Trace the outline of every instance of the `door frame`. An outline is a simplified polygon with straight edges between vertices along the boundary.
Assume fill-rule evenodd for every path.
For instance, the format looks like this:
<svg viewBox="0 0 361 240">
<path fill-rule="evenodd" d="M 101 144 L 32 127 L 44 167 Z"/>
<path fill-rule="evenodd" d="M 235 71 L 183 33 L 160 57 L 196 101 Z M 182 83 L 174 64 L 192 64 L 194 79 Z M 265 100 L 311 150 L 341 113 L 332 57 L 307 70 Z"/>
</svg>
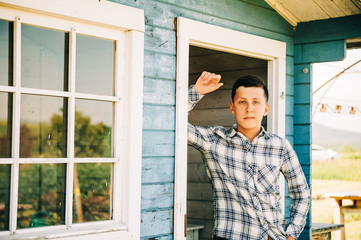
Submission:
<svg viewBox="0 0 361 240">
<path fill-rule="evenodd" d="M 187 134 L 188 112 L 188 85 L 189 63 L 189 47 L 190 45 L 261 59 L 268 61 L 268 82 L 270 111 L 267 120 L 268 131 L 283 137 L 285 136 L 285 99 L 286 93 L 285 89 L 286 77 L 286 43 L 279 41 L 233 30 L 181 17 L 177 17 L 177 63 L 176 86 L 176 121 L 175 144 L 175 170 L 174 203 L 174 239 L 179 240 L 186 239 L 187 187 Z M 280 182 L 283 207 L 284 210 L 284 201 L 285 189 L 284 178 Z"/>
</svg>

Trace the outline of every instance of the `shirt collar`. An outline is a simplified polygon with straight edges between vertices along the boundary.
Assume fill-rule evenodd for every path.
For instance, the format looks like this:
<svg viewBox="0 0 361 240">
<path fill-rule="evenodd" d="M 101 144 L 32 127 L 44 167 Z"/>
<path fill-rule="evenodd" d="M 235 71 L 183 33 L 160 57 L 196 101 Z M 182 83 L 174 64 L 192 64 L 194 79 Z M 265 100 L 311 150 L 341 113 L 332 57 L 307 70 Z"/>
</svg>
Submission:
<svg viewBox="0 0 361 240">
<path fill-rule="evenodd" d="M 240 132 L 237 132 L 237 124 L 234 124 L 232 128 L 229 131 L 228 137 L 234 138 L 233 137 L 236 135 L 240 136 L 243 140 L 245 140 L 249 139 Z M 269 133 L 265 130 L 263 126 L 261 126 L 261 130 L 259 134 L 258 134 L 256 138 L 262 137 L 269 138 Z"/>
</svg>

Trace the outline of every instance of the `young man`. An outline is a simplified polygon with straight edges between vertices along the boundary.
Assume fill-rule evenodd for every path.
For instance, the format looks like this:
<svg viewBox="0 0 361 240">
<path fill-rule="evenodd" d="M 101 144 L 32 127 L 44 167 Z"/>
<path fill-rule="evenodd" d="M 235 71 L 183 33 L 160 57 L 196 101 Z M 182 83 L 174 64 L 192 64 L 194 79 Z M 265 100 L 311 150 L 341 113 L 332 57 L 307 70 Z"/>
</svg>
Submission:
<svg viewBox="0 0 361 240">
<path fill-rule="evenodd" d="M 310 191 L 296 154 L 287 140 L 265 131 L 261 124 L 262 118 L 269 113 L 268 96 L 268 91 L 262 80 L 252 76 L 246 76 L 238 79 L 235 83 L 232 90 L 232 101 L 230 105 L 230 111 L 235 117 L 237 125 L 228 130 L 220 126 L 201 127 L 188 124 L 188 143 L 200 151 L 210 176 L 214 193 L 215 208 L 214 239 L 241 240 L 274 240 L 297 239 L 304 227 L 311 200 Z M 203 95 L 215 91 L 223 85 L 220 81 L 222 76 L 207 72 L 203 72 L 194 86 L 189 88 L 189 112 Z M 289 195 L 292 199 L 289 222 L 284 218 L 279 203 L 280 199 L 279 178 L 281 172 L 288 183 Z"/>
</svg>

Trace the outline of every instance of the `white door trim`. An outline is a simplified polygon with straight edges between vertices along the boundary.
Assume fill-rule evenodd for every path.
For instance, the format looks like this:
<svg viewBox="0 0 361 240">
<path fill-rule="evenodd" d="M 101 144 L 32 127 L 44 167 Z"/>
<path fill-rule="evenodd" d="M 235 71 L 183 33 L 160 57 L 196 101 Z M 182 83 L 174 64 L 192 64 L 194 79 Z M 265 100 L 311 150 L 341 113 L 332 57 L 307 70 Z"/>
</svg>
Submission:
<svg viewBox="0 0 361 240">
<path fill-rule="evenodd" d="M 212 49 L 261 59 L 268 61 L 268 80 L 270 112 L 268 116 L 268 131 L 275 133 L 283 137 L 285 136 L 285 90 L 286 68 L 286 43 L 233 30 L 180 17 L 177 17 L 177 64 L 176 87 L 176 125 L 175 148 L 175 180 L 174 203 L 174 239 L 178 240 L 182 240 L 186 239 L 186 232 L 185 225 L 187 197 L 187 148 L 188 94 L 189 51 L 189 45 Z M 284 197 L 284 179 L 281 183 L 282 195 Z"/>
</svg>

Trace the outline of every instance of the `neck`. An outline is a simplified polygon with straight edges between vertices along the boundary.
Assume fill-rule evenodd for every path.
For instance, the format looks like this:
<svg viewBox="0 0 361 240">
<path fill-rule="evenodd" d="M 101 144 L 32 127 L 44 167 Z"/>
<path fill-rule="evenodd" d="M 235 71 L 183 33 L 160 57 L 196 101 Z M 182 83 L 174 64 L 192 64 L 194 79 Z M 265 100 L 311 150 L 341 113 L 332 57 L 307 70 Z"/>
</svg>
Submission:
<svg viewBox="0 0 361 240">
<path fill-rule="evenodd" d="M 251 142 L 257 137 L 261 130 L 261 129 L 260 127 L 257 131 L 257 129 L 246 129 L 240 128 L 238 125 L 237 127 L 237 131 L 240 132 L 250 140 Z"/>
</svg>

